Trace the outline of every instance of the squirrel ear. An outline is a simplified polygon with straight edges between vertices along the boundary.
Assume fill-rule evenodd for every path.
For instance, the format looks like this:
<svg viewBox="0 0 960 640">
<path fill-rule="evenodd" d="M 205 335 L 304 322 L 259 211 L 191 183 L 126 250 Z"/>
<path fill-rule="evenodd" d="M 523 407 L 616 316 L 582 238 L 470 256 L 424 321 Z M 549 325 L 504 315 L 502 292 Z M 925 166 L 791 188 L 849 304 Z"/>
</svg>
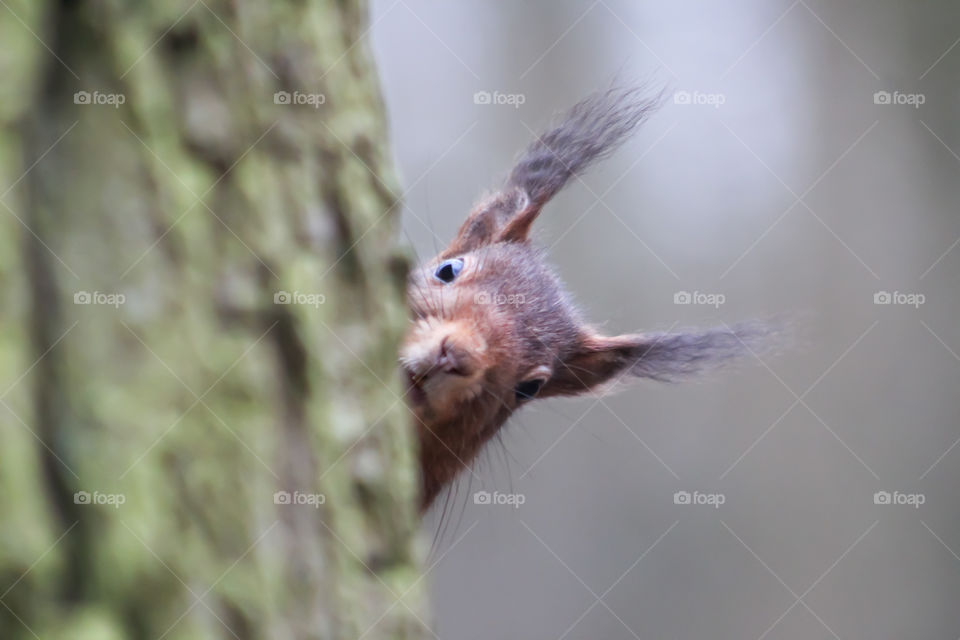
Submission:
<svg viewBox="0 0 960 640">
<path fill-rule="evenodd" d="M 720 328 L 692 331 L 625 335 L 608 337 L 587 333 L 580 341 L 571 355 L 565 357 L 555 369 L 554 374 L 541 391 L 539 396 L 578 395 L 628 376 L 640 377 L 669 382 L 676 381 L 717 368 L 738 357 L 765 351 L 775 345 L 770 342 L 779 331 L 777 326 L 761 323 L 747 322 Z"/>
<path fill-rule="evenodd" d="M 513 222 L 521 212 L 525 212 L 529 206 L 529 199 L 523 189 L 514 188 L 497 193 L 477 205 L 461 226 L 456 237 L 442 255 L 447 257 L 463 253 L 500 240 L 501 232 Z"/>
<path fill-rule="evenodd" d="M 587 335 L 581 342 L 573 353 L 565 358 L 556 368 L 553 375 L 540 392 L 539 397 L 579 395 L 595 389 L 628 373 L 642 356 L 647 340 L 641 335 L 628 335 L 613 337 L 607 337 L 596 335 Z"/>
<path fill-rule="evenodd" d="M 524 242 L 528 240 L 530 229 L 534 220 L 538 217 L 541 207 L 530 204 L 510 219 L 497 234 L 496 242 Z"/>
</svg>

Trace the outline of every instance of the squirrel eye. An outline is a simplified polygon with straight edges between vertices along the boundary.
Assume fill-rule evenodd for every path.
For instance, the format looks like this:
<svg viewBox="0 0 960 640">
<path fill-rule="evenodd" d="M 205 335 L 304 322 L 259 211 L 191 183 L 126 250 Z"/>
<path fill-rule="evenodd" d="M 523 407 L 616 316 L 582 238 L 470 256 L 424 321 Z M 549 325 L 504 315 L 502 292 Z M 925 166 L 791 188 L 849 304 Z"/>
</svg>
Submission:
<svg viewBox="0 0 960 640">
<path fill-rule="evenodd" d="M 461 271 L 465 262 L 459 258 L 447 260 L 438 266 L 434 274 L 435 278 L 444 283 L 449 283 L 453 281 Z"/>
<path fill-rule="evenodd" d="M 517 402 L 520 402 L 531 399 L 538 393 L 545 381 L 541 379 L 535 379 L 521 382 L 515 387 L 515 395 Z"/>
</svg>

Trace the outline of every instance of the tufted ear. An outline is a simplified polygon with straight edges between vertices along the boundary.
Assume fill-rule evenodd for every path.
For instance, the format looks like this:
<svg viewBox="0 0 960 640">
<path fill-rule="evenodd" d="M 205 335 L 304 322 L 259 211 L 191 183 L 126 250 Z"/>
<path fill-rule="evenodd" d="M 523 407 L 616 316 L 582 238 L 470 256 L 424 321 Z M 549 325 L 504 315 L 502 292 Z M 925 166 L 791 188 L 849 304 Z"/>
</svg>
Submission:
<svg viewBox="0 0 960 640">
<path fill-rule="evenodd" d="M 607 337 L 594 334 L 585 335 L 573 351 L 555 369 L 554 374 L 541 390 L 538 397 L 579 395 L 629 376 L 648 378 L 663 381 L 675 381 L 716 368 L 736 357 L 764 351 L 769 345 L 769 338 L 775 331 L 773 327 L 758 323 L 742 323 L 734 326 L 697 331 L 626 335 Z"/>
<path fill-rule="evenodd" d="M 529 200 L 525 192 L 519 188 L 512 188 L 505 191 L 494 194 L 476 206 L 461 226 L 454 240 L 441 255 L 442 258 L 452 257 L 501 240 L 501 232 L 522 212 L 528 208 Z"/>
<path fill-rule="evenodd" d="M 526 242 L 529 238 L 529 234 L 532 224 L 540 213 L 541 207 L 530 204 L 523 209 L 519 211 L 512 217 L 505 224 L 498 232 L 496 238 L 496 242 Z"/>
</svg>

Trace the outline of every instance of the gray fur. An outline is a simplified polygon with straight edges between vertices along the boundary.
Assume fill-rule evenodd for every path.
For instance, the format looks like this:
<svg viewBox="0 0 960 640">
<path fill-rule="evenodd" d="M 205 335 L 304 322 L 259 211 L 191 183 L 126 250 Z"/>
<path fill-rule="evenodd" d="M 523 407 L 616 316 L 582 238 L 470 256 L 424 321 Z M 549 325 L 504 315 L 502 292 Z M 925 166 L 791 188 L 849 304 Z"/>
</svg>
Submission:
<svg viewBox="0 0 960 640">
<path fill-rule="evenodd" d="M 607 156 L 623 143 L 656 109 L 661 102 L 661 94 L 651 97 L 640 87 L 612 88 L 591 95 L 574 106 L 565 114 L 560 124 L 536 139 L 524 152 L 508 178 L 507 186 L 523 188 L 537 208 L 541 207 L 565 186 L 569 180 L 581 174 L 594 162 Z"/>
</svg>

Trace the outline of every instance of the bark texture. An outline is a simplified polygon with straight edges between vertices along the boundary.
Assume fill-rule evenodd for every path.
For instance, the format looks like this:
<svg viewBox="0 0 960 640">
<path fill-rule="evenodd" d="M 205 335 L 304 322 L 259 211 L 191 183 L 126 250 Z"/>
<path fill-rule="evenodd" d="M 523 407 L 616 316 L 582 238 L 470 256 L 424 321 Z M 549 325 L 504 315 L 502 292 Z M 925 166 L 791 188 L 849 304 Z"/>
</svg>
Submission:
<svg viewBox="0 0 960 640">
<path fill-rule="evenodd" d="M 194 0 L 156 2 L 6 0 L 0 14 L 0 319 L 0 635 L 3 639 L 368 638 L 424 637 L 425 609 L 417 533 L 415 449 L 395 370 L 396 346 L 406 321 L 403 294 L 406 260 L 393 241 L 396 206 L 383 107 L 365 35 L 369 25 L 365 2 Z"/>
</svg>

